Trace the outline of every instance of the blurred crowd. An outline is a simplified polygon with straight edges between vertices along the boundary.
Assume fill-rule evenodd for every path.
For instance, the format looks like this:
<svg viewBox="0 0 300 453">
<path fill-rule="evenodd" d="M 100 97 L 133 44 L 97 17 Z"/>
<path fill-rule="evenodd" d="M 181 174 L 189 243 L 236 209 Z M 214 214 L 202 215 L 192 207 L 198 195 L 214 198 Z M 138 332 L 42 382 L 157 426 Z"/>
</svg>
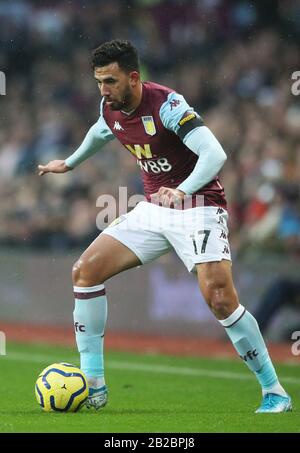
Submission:
<svg viewBox="0 0 300 453">
<path fill-rule="evenodd" d="M 91 71 L 90 54 L 101 42 L 115 38 L 130 39 L 137 47 L 140 54 L 143 79 L 155 81 L 176 89 L 201 115 L 223 145 L 229 158 L 220 176 L 229 204 L 232 249 L 238 252 L 254 247 L 300 252 L 300 97 L 292 94 L 292 74 L 300 68 L 300 4 L 298 0 L 265 1 L 261 2 L 222 0 L 99 0 L 90 1 L 68 0 L 56 1 L 12 0 L 0 2 L 0 70 L 6 73 L 6 96 L 0 96 L 0 192 L 1 208 L 0 241 L 1 245 L 62 249 L 87 245 L 98 233 L 95 219 L 100 210 L 96 205 L 97 197 L 102 194 L 117 195 L 119 186 L 128 186 L 128 196 L 142 192 L 139 170 L 133 157 L 116 141 L 111 142 L 102 150 L 75 170 L 64 175 L 47 175 L 41 178 L 37 174 L 37 165 L 53 159 L 65 159 L 80 145 L 89 127 L 97 120 L 99 113 L 99 93 Z"/>
</svg>

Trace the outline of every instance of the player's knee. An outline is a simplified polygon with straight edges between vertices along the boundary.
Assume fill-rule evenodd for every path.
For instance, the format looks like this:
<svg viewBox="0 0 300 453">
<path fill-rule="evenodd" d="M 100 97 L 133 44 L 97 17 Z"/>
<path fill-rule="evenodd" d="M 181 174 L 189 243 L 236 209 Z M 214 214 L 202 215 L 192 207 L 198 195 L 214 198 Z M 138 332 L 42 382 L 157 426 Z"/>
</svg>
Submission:
<svg viewBox="0 0 300 453">
<path fill-rule="evenodd" d="M 72 271 L 72 277 L 73 285 L 75 286 L 79 286 L 79 283 L 82 276 L 82 265 L 80 261 L 79 259 L 78 262 L 77 260 L 73 266 Z"/>
<path fill-rule="evenodd" d="M 73 285 L 76 286 L 88 287 L 97 285 L 103 283 L 101 279 L 101 272 L 97 272 L 95 276 L 95 272 L 91 269 L 89 267 L 85 261 L 80 258 L 79 260 L 74 263 L 72 270 L 72 275 Z"/>
</svg>

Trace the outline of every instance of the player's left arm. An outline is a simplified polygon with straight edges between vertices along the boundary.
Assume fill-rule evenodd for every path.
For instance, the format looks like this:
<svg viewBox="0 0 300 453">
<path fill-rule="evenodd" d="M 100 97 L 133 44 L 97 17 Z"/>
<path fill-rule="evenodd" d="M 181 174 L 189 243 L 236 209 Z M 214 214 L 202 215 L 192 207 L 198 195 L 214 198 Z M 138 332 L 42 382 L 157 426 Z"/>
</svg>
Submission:
<svg viewBox="0 0 300 453">
<path fill-rule="evenodd" d="M 189 149 L 199 156 L 196 165 L 191 173 L 177 188 L 171 190 L 180 191 L 177 195 L 180 196 L 180 193 L 191 195 L 206 185 L 215 178 L 226 161 L 227 157 L 221 145 L 208 127 L 204 126 L 202 118 L 190 107 L 182 96 L 174 92 L 169 95 L 168 99 L 162 106 L 160 110 L 160 116 L 163 123 L 166 128 L 175 132 Z M 161 188 L 160 193 L 166 195 L 166 188 Z"/>
<path fill-rule="evenodd" d="M 203 125 L 204 126 L 197 126 L 193 128 L 185 135 L 182 138 L 183 143 L 196 154 L 199 156 L 195 166 L 191 174 L 176 188 L 188 194 L 193 194 L 213 180 L 218 174 L 225 162 L 227 157 L 221 145 L 209 128 Z M 181 132 L 179 128 L 179 135 Z"/>
</svg>

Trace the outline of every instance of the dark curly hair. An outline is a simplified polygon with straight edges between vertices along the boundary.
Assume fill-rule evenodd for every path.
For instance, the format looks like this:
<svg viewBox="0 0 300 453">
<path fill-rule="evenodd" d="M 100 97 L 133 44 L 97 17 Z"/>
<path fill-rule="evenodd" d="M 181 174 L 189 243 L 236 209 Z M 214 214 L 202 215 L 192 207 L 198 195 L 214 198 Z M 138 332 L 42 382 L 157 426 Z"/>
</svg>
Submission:
<svg viewBox="0 0 300 453">
<path fill-rule="evenodd" d="M 139 61 L 137 49 L 127 40 L 121 40 L 117 39 L 107 42 L 105 42 L 95 49 L 92 54 L 92 68 L 94 69 L 97 67 L 102 67 L 116 62 L 123 71 L 128 72 L 135 71 L 139 71 Z"/>
</svg>

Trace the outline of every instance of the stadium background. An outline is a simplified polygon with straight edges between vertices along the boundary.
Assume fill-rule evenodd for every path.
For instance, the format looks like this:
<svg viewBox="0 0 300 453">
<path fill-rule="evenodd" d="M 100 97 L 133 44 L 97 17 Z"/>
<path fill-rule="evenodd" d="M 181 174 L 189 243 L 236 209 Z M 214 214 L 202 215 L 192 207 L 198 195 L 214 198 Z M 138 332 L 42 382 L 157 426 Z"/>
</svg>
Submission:
<svg viewBox="0 0 300 453">
<path fill-rule="evenodd" d="M 282 275 L 299 275 L 300 245 L 300 212 L 299 189 L 300 161 L 300 113 L 299 98 L 291 93 L 292 73 L 300 68 L 300 1 L 169 0 L 57 1 L 0 0 L 0 70 L 6 74 L 6 95 L 0 97 L 0 177 L 1 221 L 0 226 L 1 270 L 0 329 L 11 339 L 34 341 L 48 340 L 73 344 L 72 321 L 73 302 L 71 276 L 72 264 L 99 232 L 95 222 L 99 209 L 96 205 L 97 196 L 105 193 L 117 196 L 119 186 L 127 186 L 129 195 L 142 192 L 139 170 L 134 160 L 114 141 L 74 171 L 64 175 L 37 176 L 37 165 L 56 158 L 65 158 L 79 146 L 88 129 L 98 118 L 99 96 L 90 67 L 90 51 L 104 41 L 118 37 L 132 40 L 140 52 L 143 77 L 174 88 L 200 113 L 223 145 L 229 157 L 220 176 L 229 202 L 231 242 L 234 274 L 241 301 L 252 311 L 257 307 L 262 293 L 271 281 Z M 219 350 L 225 341 L 223 331 L 205 305 L 195 280 L 174 254 L 169 254 L 154 263 L 122 274 L 107 282 L 109 312 L 106 347 L 157 349 L 171 351 L 174 339 L 182 345 L 180 351 L 188 353 L 207 352 L 207 337 Z M 296 324 L 300 325 L 300 309 L 287 306 L 274 319 L 265 336 L 268 340 L 279 341 L 289 338 Z"/>
</svg>

